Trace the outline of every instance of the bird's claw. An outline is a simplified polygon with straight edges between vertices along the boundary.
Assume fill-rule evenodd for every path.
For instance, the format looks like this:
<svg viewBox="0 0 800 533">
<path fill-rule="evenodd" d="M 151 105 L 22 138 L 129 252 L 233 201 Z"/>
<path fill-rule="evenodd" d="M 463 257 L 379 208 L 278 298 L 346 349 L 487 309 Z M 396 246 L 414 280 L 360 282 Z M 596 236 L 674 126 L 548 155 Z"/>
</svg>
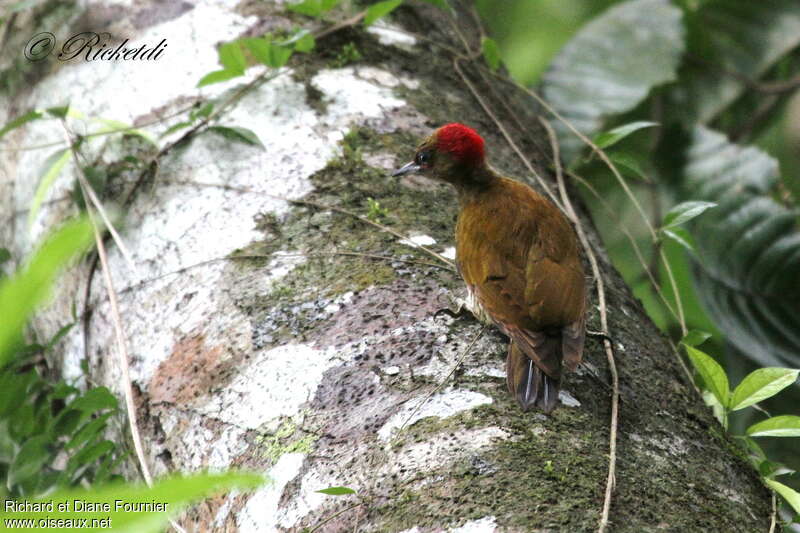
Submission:
<svg viewBox="0 0 800 533">
<path fill-rule="evenodd" d="M 468 315 L 472 314 L 467 308 L 467 307 L 463 302 L 459 302 L 455 310 L 449 307 L 445 307 L 438 310 L 434 313 L 433 317 L 437 318 L 441 315 L 447 315 L 453 318 L 459 318 Z"/>
</svg>

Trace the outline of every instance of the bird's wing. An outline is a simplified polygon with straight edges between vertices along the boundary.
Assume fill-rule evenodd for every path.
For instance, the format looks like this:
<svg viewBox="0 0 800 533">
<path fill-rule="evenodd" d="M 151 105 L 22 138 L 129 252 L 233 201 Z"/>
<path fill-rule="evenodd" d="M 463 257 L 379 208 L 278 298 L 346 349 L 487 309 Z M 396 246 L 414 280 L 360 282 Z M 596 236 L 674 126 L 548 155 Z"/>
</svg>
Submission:
<svg viewBox="0 0 800 533">
<path fill-rule="evenodd" d="M 585 302 L 585 283 L 571 228 L 563 217 L 540 217 L 532 210 L 523 210 L 524 215 L 504 227 L 495 226 L 488 234 L 499 238 L 476 241 L 459 256 L 461 272 L 466 282 L 488 314 L 501 330 L 518 343 L 521 350 L 549 376 L 556 378 L 560 375 L 562 355 L 569 368 L 579 364 L 583 343 L 583 318 Z M 561 347 L 553 338 L 555 331 L 562 331 Z M 564 239 L 547 239 L 553 234 L 569 236 Z M 493 222 L 485 220 L 484 227 Z"/>
</svg>

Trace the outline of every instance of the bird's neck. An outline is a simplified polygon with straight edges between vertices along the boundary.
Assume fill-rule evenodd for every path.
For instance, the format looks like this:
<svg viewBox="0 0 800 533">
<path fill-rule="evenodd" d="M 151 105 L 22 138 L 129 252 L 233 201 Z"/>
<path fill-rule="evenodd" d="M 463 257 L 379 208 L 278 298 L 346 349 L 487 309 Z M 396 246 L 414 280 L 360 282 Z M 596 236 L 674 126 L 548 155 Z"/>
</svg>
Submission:
<svg viewBox="0 0 800 533">
<path fill-rule="evenodd" d="M 500 180 L 500 176 L 485 163 L 480 166 L 470 170 L 466 179 L 461 179 L 454 183 L 460 204 L 463 205 L 476 201 L 489 189 Z"/>
</svg>

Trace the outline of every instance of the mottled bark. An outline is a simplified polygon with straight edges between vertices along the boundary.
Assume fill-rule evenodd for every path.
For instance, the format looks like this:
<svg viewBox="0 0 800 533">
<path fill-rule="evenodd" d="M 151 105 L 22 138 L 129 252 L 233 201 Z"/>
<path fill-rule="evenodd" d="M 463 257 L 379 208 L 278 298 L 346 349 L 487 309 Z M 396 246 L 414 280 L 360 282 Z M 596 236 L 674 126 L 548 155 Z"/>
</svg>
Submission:
<svg viewBox="0 0 800 533">
<path fill-rule="evenodd" d="M 407 159 L 419 138 L 446 121 L 466 122 L 485 135 L 491 163 L 506 175 L 528 180 L 528 172 L 454 69 L 450 50 L 464 48 L 444 13 L 421 3 L 397 9 L 390 22 L 450 48 L 384 29 L 343 28 L 319 40 L 313 54 L 294 56 L 286 73 L 253 89 L 221 121 L 255 131 L 266 151 L 206 133 L 166 155 L 121 213 L 121 231 L 137 266 L 132 272 L 114 249 L 110 262 L 120 296 L 148 459 L 156 472 L 237 466 L 268 472 L 275 482 L 253 494 L 230 494 L 207 502 L 180 520 L 191 529 L 290 531 L 313 525 L 359 501 L 364 503 L 322 526 L 324 531 L 464 531 L 593 530 L 599 519 L 608 465 L 609 377 L 601 341 L 588 339 L 584 364 L 563 382 L 567 401 L 550 416 L 521 412 L 507 392 L 503 373 L 506 339 L 490 327 L 451 377 L 449 371 L 482 327 L 473 317 L 435 314 L 463 292 L 456 273 L 426 264 L 437 261 L 399 241 L 396 237 L 341 212 L 288 203 L 285 199 L 303 199 L 373 216 L 403 235 L 427 236 L 439 253 L 452 246 L 456 206 L 452 190 L 417 178 L 395 181 L 386 172 Z M 88 117 L 100 116 L 138 124 L 171 114 L 200 98 L 224 98 L 243 85 L 242 78 L 196 90 L 199 77 L 218 68 L 213 44 L 311 22 L 266 2 L 184 4 L 165 17 L 156 3 L 137 4 L 110 18 L 101 16 L 118 9 L 102 2 L 49 3 L 13 21 L 0 59 L 5 105 L 0 106 L 3 123 L 30 108 L 59 105 L 68 100 Z M 584 208 L 577 207 L 601 261 L 621 388 L 617 485 L 610 514 L 614 531 L 765 531 L 769 523 L 769 494 L 688 384 L 669 346 L 608 261 Z M 60 344 L 64 375 L 80 375 L 79 361 L 88 357 L 91 380 L 120 391 L 107 298 L 99 275 L 93 276 L 88 304 L 82 300 L 91 265 L 86 260 L 61 279 L 53 304 L 36 319 L 35 328 L 44 339 L 69 320 L 73 302 L 86 321 Z M 76 211 L 70 200 L 46 204 L 29 232 L 25 213 L 49 150 L 0 151 L 1 244 L 20 258 L 45 229 Z M 168 38 L 167 53 L 155 63 L 24 61 L 18 57 L 29 35 L 54 28 L 59 40 L 86 28 L 147 44 Z M 551 178 L 549 141 L 536 120 L 536 107 L 520 93 L 465 61 L 465 73 L 541 174 Z M 146 161 L 149 149 L 127 137 L 102 148 L 105 137 L 84 144 L 85 156 L 105 168 L 131 153 Z M 37 121 L 4 137 L 2 148 L 29 147 L 62 137 L 56 124 Z M 106 201 L 122 203 L 141 170 L 125 170 L 112 178 Z M 50 200 L 66 197 L 75 175 L 69 168 L 47 195 Z M 352 487 L 361 498 L 325 496 L 314 491 L 336 485 Z M 460 14 L 457 21 L 473 47 L 478 45 L 472 17 Z M 599 330 L 596 296 L 590 288 L 588 329 Z M 185 117 L 147 128 L 158 133 Z M 240 251 L 263 259 L 229 259 Z"/>
</svg>

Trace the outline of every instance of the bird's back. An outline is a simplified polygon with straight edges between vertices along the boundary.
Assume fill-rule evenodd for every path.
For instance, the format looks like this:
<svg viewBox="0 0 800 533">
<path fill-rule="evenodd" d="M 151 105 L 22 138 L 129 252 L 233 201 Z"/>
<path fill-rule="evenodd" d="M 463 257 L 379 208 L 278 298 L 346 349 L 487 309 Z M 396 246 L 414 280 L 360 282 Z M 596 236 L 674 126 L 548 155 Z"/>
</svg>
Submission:
<svg viewBox="0 0 800 533">
<path fill-rule="evenodd" d="M 562 363 L 572 370 L 581 361 L 584 338 L 585 282 L 574 231 L 559 209 L 525 185 L 506 178 L 499 177 L 486 188 L 462 199 L 456 231 L 457 257 L 460 271 L 468 287 L 487 314 L 511 340 L 507 363 L 508 388 L 525 410 L 535 403 L 548 413 L 557 403 Z"/>
<path fill-rule="evenodd" d="M 585 287 L 583 270 L 579 258 L 574 231 L 561 211 L 529 187 L 516 181 L 501 177 L 485 190 L 471 198 L 463 199 L 456 230 L 458 261 L 462 276 L 470 289 L 477 291 L 479 300 L 496 322 L 501 321 L 517 327 L 538 331 L 561 328 L 580 319 L 584 311 Z"/>
</svg>

